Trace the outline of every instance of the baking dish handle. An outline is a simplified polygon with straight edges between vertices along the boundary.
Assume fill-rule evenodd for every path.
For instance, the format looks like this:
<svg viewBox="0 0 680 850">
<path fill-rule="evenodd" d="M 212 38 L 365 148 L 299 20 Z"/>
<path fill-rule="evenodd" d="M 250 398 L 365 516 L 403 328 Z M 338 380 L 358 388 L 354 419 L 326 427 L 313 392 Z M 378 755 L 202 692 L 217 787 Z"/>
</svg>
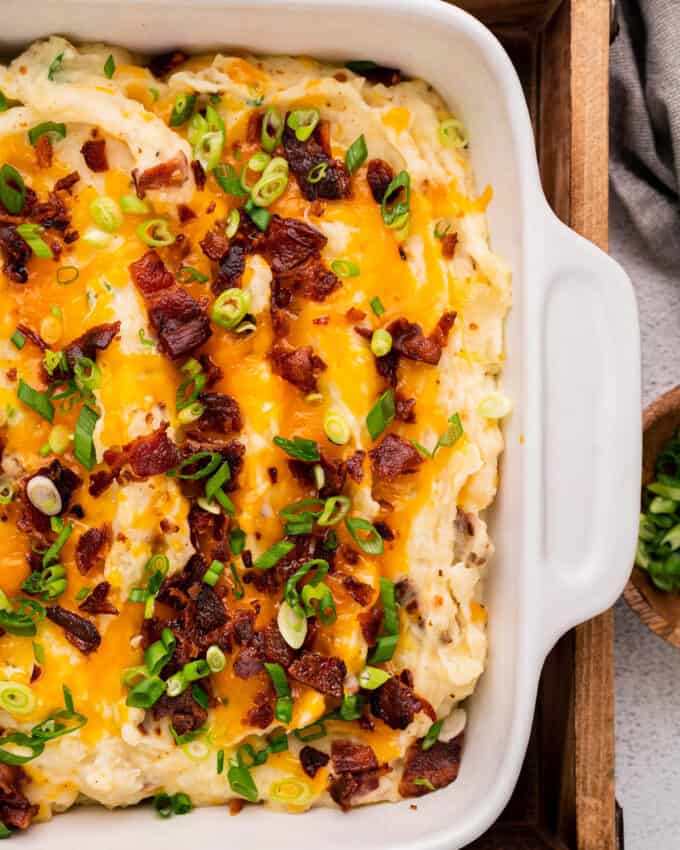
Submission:
<svg viewBox="0 0 680 850">
<path fill-rule="evenodd" d="M 641 466 L 641 408 L 639 334 L 636 303 L 629 277 L 613 259 L 560 222 L 551 212 L 546 242 L 546 285 L 543 315 L 542 397 L 544 422 L 542 464 L 544 507 L 542 538 L 544 593 L 543 621 L 548 650 L 562 633 L 611 606 L 624 588 L 632 566 L 637 536 Z"/>
</svg>

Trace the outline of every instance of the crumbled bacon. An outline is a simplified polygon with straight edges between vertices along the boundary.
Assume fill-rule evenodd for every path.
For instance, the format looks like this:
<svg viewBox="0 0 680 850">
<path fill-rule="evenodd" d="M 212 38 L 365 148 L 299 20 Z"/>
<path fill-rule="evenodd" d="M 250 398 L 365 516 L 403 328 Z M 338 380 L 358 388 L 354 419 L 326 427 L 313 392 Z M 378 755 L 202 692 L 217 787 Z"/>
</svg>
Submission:
<svg viewBox="0 0 680 850">
<path fill-rule="evenodd" d="M 90 495 L 96 498 L 100 496 L 106 491 L 116 478 L 116 476 L 107 470 L 98 470 L 92 473 L 91 473 L 88 487 L 88 491 Z"/>
<path fill-rule="evenodd" d="M 39 203 L 35 203 L 30 211 L 30 219 L 46 228 L 53 229 L 62 232 L 70 225 L 70 214 L 62 199 L 54 192 L 49 192 L 46 200 Z"/>
<path fill-rule="evenodd" d="M 204 411 L 196 424 L 200 430 L 214 431 L 224 435 L 242 430 L 243 424 L 242 418 L 238 402 L 230 396 L 219 392 L 204 392 L 199 395 L 198 400 L 204 407 Z"/>
<path fill-rule="evenodd" d="M 436 341 L 424 336 L 421 328 L 418 324 L 409 322 L 406 318 L 399 318 L 390 323 L 387 328 L 393 339 L 393 350 L 399 354 L 410 359 L 434 365 L 438 364 L 442 353 L 441 347 Z"/>
<path fill-rule="evenodd" d="M 159 720 L 163 717 L 170 717 L 172 725 L 177 735 L 185 735 L 198 729 L 205 724 L 208 714 L 193 698 L 190 687 L 177 697 L 171 697 L 164 693 L 151 709 L 154 720 Z"/>
<path fill-rule="evenodd" d="M 91 139 L 86 141 L 81 148 L 81 153 L 89 169 L 94 172 L 106 172 L 109 168 L 106 150 L 106 139 Z"/>
<path fill-rule="evenodd" d="M 49 136 L 49 134 L 45 133 L 38 138 L 35 145 L 36 161 L 39 168 L 46 169 L 51 167 L 53 158 L 53 148 Z"/>
<path fill-rule="evenodd" d="M 447 786 L 456 779 L 459 771 L 463 742 L 463 733 L 447 742 L 437 741 L 427 750 L 422 749 L 422 739 L 411 744 L 405 756 L 405 765 L 399 787 L 399 792 L 402 797 L 409 797 L 420 796 L 431 790 L 435 790 Z M 416 780 L 428 780 L 431 788 L 421 782 L 417 784 Z"/>
<path fill-rule="evenodd" d="M 384 615 L 383 607 L 379 597 L 374 604 L 368 611 L 360 613 L 357 618 L 364 638 L 368 646 L 370 647 L 375 645 L 382 626 Z"/>
<path fill-rule="evenodd" d="M 66 358 L 71 371 L 79 358 L 88 358 L 94 361 L 98 352 L 107 349 L 120 330 L 120 321 L 94 326 L 68 344 L 63 351 Z"/>
<path fill-rule="evenodd" d="M 250 708 L 246 715 L 242 721 L 243 725 L 255 727 L 261 729 L 266 729 L 274 720 L 274 711 L 271 694 L 267 692 L 258 692 L 254 698 L 254 706 Z"/>
<path fill-rule="evenodd" d="M 374 591 L 370 585 L 350 575 L 346 575 L 342 577 L 342 586 L 349 596 L 362 607 L 367 606 L 373 597 Z M 382 613 L 380 619 L 382 620 Z"/>
<path fill-rule="evenodd" d="M 271 267 L 273 274 L 278 275 L 288 272 L 299 266 L 311 257 L 318 254 L 327 242 L 326 236 L 319 230 L 298 219 L 280 217 L 275 214 L 271 218 L 265 237 L 259 249 Z"/>
<path fill-rule="evenodd" d="M 246 646 L 240 650 L 234 661 L 233 667 L 233 671 L 236 676 L 243 679 L 247 679 L 259 673 L 263 670 L 263 658 L 260 646 Z"/>
<path fill-rule="evenodd" d="M 416 398 L 406 398 L 398 392 L 395 395 L 395 418 L 399 421 L 411 424 L 416 422 L 416 414 L 415 412 Z"/>
<path fill-rule="evenodd" d="M 23 323 L 19 323 L 16 328 L 31 342 L 43 352 L 50 348 L 47 344 L 37 332 Z"/>
<path fill-rule="evenodd" d="M 362 321 L 366 317 L 366 313 L 354 307 L 350 307 L 346 312 L 345 317 L 348 322 L 352 324 L 356 322 Z"/>
<path fill-rule="evenodd" d="M 327 368 L 325 362 L 314 353 L 311 346 L 304 346 L 300 348 L 290 350 L 282 345 L 275 345 L 270 354 L 273 372 L 279 375 L 285 380 L 297 387 L 306 394 L 316 392 L 318 388 L 317 383 L 318 374 Z"/>
<path fill-rule="evenodd" d="M 188 59 L 187 54 L 180 50 L 177 50 L 154 55 L 149 62 L 149 68 L 151 72 L 155 77 L 160 78 L 165 77 L 182 65 Z"/>
<path fill-rule="evenodd" d="M 9 279 L 16 283 L 26 283 L 28 279 L 27 263 L 31 256 L 31 249 L 18 233 L 15 225 L 7 224 L 0 227 L 0 249 L 4 258 L 3 272 Z"/>
<path fill-rule="evenodd" d="M 343 773 L 333 779 L 329 787 L 329 792 L 332 798 L 344 811 L 350 811 L 354 798 L 362 796 L 378 788 L 381 776 L 387 773 L 391 770 L 386 764 L 375 769 L 353 773 Z"/>
<path fill-rule="evenodd" d="M 191 220 L 197 218 L 197 215 L 192 208 L 186 204 L 182 203 L 177 206 L 177 212 L 180 223 L 184 224 Z"/>
<path fill-rule="evenodd" d="M 370 746 L 342 740 L 332 742 L 331 749 L 332 762 L 334 771 L 337 775 L 331 783 L 329 790 L 332 798 L 345 810 L 349 810 L 353 798 L 377 789 L 381 776 L 389 770 L 386 766 L 379 767 L 377 757 Z"/>
<path fill-rule="evenodd" d="M 144 198 L 148 190 L 167 188 L 177 188 L 184 184 L 188 176 L 188 165 L 186 157 L 182 151 L 172 159 L 147 169 L 140 174 L 137 170 L 133 171 L 133 177 L 135 181 L 137 194 L 140 199 Z"/>
<path fill-rule="evenodd" d="M 101 528 L 91 528 L 82 534 L 77 543 L 75 556 L 77 565 L 79 572 L 83 575 L 87 574 L 93 567 L 99 567 L 103 566 L 104 558 L 103 551 L 110 539 L 110 532 L 108 526 L 104 526 Z"/>
<path fill-rule="evenodd" d="M 351 773 L 374 769 L 378 767 L 377 757 L 370 746 L 363 744 L 359 744 L 346 740 L 333 740 L 331 748 L 331 753 L 333 768 L 336 773 Z"/>
<path fill-rule="evenodd" d="M 330 759 L 329 755 L 313 747 L 306 745 L 300 750 L 299 757 L 304 772 L 312 779 L 315 777 L 318 770 L 327 765 Z"/>
<path fill-rule="evenodd" d="M 450 332 L 455 322 L 456 316 L 456 312 L 451 311 L 447 311 L 442 314 L 430 335 L 430 339 L 438 345 L 442 349 L 446 346 Z"/>
<path fill-rule="evenodd" d="M 331 157 L 326 135 L 322 122 L 317 126 L 311 136 L 305 141 L 298 140 L 294 131 L 288 125 L 287 115 L 282 141 L 291 172 L 295 175 L 302 194 L 308 201 L 314 201 L 320 198 L 334 200 L 348 197 L 351 192 L 351 183 L 349 174 L 343 162 Z M 308 174 L 313 168 L 326 164 L 326 172 L 317 183 L 308 181 Z"/>
<path fill-rule="evenodd" d="M 369 451 L 372 469 L 374 477 L 383 480 L 391 480 L 400 475 L 414 473 L 423 461 L 422 455 L 412 444 L 395 434 L 390 434 L 385 435 L 375 448 Z"/>
<path fill-rule="evenodd" d="M 336 460 L 321 451 L 319 462 L 308 462 L 299 460 L 289 460 L 288 465 L 291 472 L 296 479 L 308 487 L 316 489 L 316 485 L 314 469 L 316 463 L 320 463 L 322 469 L 324 473 L 324 484 L 318 494 L 323 499 L 340 494 L 344 486 L 347 475 L 346 464 L 341 460 Z"/>
<path fill-rule="evenodd" d="M 363 480 L 363 465 L 366 453 L 362 450 L 357 450 L 345 463 L 347 473 L 354 482 L 358 484 Z"/>
<path fill-rule="evenodd" d="M 101 642 L 101 636 L 93 622 L 57 605 L 46 607 L 46 617 L 63 629 L 68 640 L 85 655 L 97 650 Z"/>
<path fill-rule="evenodd" d="M 379 520 L 374 523 L 374 526 L 380 535 L 384 540 L 391 541 L 395 539 L 395 535 L 391 528 L 384 520 Z"/>
<path fill-rule="evenodd" d="M 201 191 L 205 188 L 207 176 L 204 168 L 202 164 L 199 160 L 192 160 L 191 167 L 197 189 Z"/>
<path fill-rule="evenodd" d="M 442 250 L 442 254 L 445 259 L 453 259 L 458 241 L 457 233 L 447 233 L 441 238 Z"/>
<path fill-rule="evenodd" d="M 109 582 L 103 581 L 96 585 L 91 592 L 79 606 L 79 609 L 93 615 L 105 614 L 112 615 L 119 615 L 118 609 L 107 599 L 111 587 Z"/>
<path fill-rule="evenodd" d="M 373 159 L 368 162 L 367 169 L 367 179 L 373 198 L 377 203 L 381 203 L 389 185 L 394 177 L 394 172 L 392 168 L 388 163 L 381 159 Z"/>
<path fill-rule="evenodd" d="M 28 778 L 22 766 L 0 763 L 0 820 L 7 828 L 25 829 L 29 826 L 33 817 L 38 813 L 39 807 L 30 803 L 23 792 L 23 786 L 28 782 Z"/>
<path fill-rule="evenodd" d="M 245 269 L 246 246 L 240 241 L 232 241 L 223 257 L 218 273 L 215 277 L 211 286 L 213 293 L 217 295 L 226 290 L 237 286 L 240 279 Z"/>
<path fill-rule="evenodd" d="M 201 582 L 203 576 L 207 569 L 207 564 L 200 554 L 195 554 L 189 560 L 181 572 L 176 573 L 164 581 L 158 594 L 158 600 L 164 604 L 179 610 L 188 604 L 188 594 L 189 588 Z"/>
<path fill-rule="evenodd" d="M 315 652 L 303 652 L 303 654 L 290 665 L 289 670 L 290 675 L 301 683 L 313 688 L 321 693 L 332 697 L 341 698 L 343 694 L 343 683 L 347 670 L 344 662 L 340 658 L 325 656 Z"/>
<path fill-rule="evenodd" d="M 221 628 L 227 621 L 227 617 L 223 602 L 213 589 L 208 585 L 202 582 L 195 601 L 195 628 L 202 637 L 214 630 Z"/>
<path fill-rule="evenodd" d="M 199 355 L 198 359 L 201 365 L 203 373 L 206 378 L 206 386 L 209 388 L 222 379 L 224 375 L 222 370 L 206 352 Z"/>
<path fill-rule="evenodd" d="M 265 660 L 271 663 L 277 663 L 284 667 L 284 669 L 288 669 L 297 656 L 297 652 L 288 645 L 281 634 L 275 619 L 266 626 L 262 632 L 263 644 L 263 651 Z"/>
<path fill-rule="evenodd" d="M 229 250 L 230 242 L 224 231 L 224 227 L 220 227 L 219 225 L 215 225 L 212 229 L 207 232 L 199 244 L 206 257 L 215 262 L 220 262 L 225 256 Z"/>
<path fill-rule="evenodd" d="M 77 171 L 73 171 L 56 181 L 54 185 L 54 190 L 58 191 L 62 190 L 71 193 L 71 190 L 76 183 L 80 181 L 80 176 Z"/>
<path fill-rule="evenodd" d="M 176 466 L 180 463 L 182 457 L 178 448 L 167 435 L 168 423 L 163 423 L 160 428 L 150 434 L 141 436 L 126 445 L 121 449 L 108 449 L 104 454 L 104 459 L 106 463 L 115 468 L 120 468 L 126 463 L 130 465 L 135 475 L 142 478 L 164 473 Z"/>
<path fill-rule="evenodd" d="M 291 291 L 298 293 L 311 300 L 322 302 L 337 289 L 342 285 L 338 277 L 331 271 L 326 268 L 319 256 L 312 256 L 303 263 L 290 271 L 279 275 L 276 281 L 279 285 Z"/>
<path fill-rule="evenodd" d="M 129 269 L 134 282 L 145 298 L 160 291 L 175 286 L 175 279 L 165 266 L 159 255 L 151 249 L 139 259 L 131 264 Z"/>
<path fill-rule="evenodd" d="M 384 721 L 390 728 L 403 730 L 409 726 L 418 712 L 425 711 L 434 722 L 436 715 L 429 704 L 414 693 L 413 688 L 396 677 L 392 677 L 369 695 L 372 714 Z"/>
</svg>

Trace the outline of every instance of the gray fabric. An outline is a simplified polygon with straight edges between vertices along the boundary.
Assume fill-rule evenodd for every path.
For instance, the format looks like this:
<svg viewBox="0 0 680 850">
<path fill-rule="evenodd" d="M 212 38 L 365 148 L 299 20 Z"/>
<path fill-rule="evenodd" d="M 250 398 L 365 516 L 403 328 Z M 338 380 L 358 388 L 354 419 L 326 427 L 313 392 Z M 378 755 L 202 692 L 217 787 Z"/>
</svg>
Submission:
<svg viewBox="0 0 680 850">
<path fill-rule="evenodd" d="M 643 362 L 643 395 L 645 404 L 669 387 L 680 383 L 680 216 L 678 198 L 680 176 L 680 0 L 619 0 L 621 32 L 612 47 L 611 80 L 611 158 L 610 251 L 626 268 L 635 285 L 640 314 Z M 680 847 L 680 700 L 677 693 L 680 681 L 680 652 L 653 635 L 621 601 L 616 608 L 615 674 L 616 678 L 617 796 L 624 810 L 626 850 L 668 850 Z"/>
</svg>

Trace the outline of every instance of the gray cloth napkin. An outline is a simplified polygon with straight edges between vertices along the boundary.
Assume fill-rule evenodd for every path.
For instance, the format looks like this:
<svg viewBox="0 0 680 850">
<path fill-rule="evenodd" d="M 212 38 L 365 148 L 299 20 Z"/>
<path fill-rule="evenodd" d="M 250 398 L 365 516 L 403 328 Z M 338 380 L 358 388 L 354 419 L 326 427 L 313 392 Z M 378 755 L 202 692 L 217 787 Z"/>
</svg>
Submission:
<svg viewBox="0 0 680 850">
<path fill-rule="evenodd" d="M 644 398 L 646 403 L 663 390 L 680 382 L 680 0 L 618 0 L 620 31 L 612 47 L 611 59 L 610 182 L 610 250 L 628 271 L 635 285 L 640 311 L 643 345 Z"/>
</svg>

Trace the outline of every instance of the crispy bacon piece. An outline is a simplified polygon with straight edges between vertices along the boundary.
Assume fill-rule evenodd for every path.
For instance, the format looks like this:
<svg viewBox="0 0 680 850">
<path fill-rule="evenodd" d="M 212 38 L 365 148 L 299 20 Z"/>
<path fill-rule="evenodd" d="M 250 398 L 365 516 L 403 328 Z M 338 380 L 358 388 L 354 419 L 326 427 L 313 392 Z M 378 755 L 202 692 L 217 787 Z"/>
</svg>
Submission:
<svg viewBox="0 0 680 850">
<path fill-rule="evenodd" d="M 0 821 L 10 828 L 25 829 L 29 826 L 33 817 L 37 814 L 39 807 L 30 803 L 23 792 L 23 786 L 28 782 L 28 778 L 22 766 L 0 763 Z"/>
<path fill-rule="evenodd" d="M 129 268 L 133 281 L 145 298 L 162 290 L 173 287 L 175 283 L 175 279 L 167 269 L 159 255 L 151 249 L 139 259 L 131 264 Z"/>
<path fill-rule="evenodd" d="M 379 597 L 374 604 L 368 611 L 360 613 L 357 618 L 364 638 L 368 646 L 370 647 L 375 645 L 382 625 L 384 613 L 382 604 Z"/>
<path fill-rule="evenodd" d="M 106 139 L 90 139 L 85 142 L 81 148 L 81 152 L 86 164 L 91 171 L 96 172 L 106 172 L 109 168 L 106 150 Z"/>
<path fill-rule="evenodd" d="M 254 698 L 254 706 L 250 708 L 246 715 L 242 721 L 242 725 L 251 726 L 262 729 L 266 729 L 274 720 L 274 711 L 271 694 L 267 692 L 258 692 Z"/>
<path fill-rule="evenodd" d="M 345 483 L 347 475 L 346 464 L 341 460 L 335 460 L 321 451 L 319 462 L 324 472 L 324 485 L 319 492 L 319 496 L 324 499 L 341 493 Z M 303 484 L 311 488 L 316 488 L 314 470 L 315 462 L 309 462 L 298 460 L 289 460 L 288 465 L 290 470 L 294 477 Z"/>
<path fill-rule="evenodd" d="M 405 756 L 405 765 L 399 787 L 399 793 L 404 797 L 420 796 L 432 790 L 422 783 L 416 784 L 417 779 L 426 779 L 435 790 L 446 786 L 456 779 L 459 771 L 464 735 L 462 733 L 448 742 L 436 741 L 433 746 L 426 750 L 422 750 L 422 739 L 411 744 Z"/>
<path fill-rule="evenodd" d="M 102 638 L 93 622 L 57 605 L 46 607 L 46 617 L 63 629 L 68 640 L 84 654 L 88 654 L 98 649 Z"/>
<path fill-rule="evenodd" d="M 262 632 L 264 657 L 267 662 L 276 663 L 280 664 L 284 669 L 288 669 L 297 656 L 297 652 L 286 643 L 279 630 L 276 619 L 274 619 L 266 626 Z"/>
<path fill-rule="evenodd" d="M 342 577 L 342 586 L 349 596 L 362 607 L 366 607 L 370 602 L 374 595 L 374 590 L 370 585 L 350 575 L 346 575 Z"/>
<path fill-rule="evenodd" d="M 396 677 L 392 677 L 381 686 L 370 693 L 370 704 L 373 715 L 381 719 L 392 729 L 404 730 L 409 726 L 418 712 L 425 711 L 434 722 L 436 715 L 430 704 L 415 694 L 411 685 L 404 682 Z"/>
<path fill-rule="evenodd" d="M 207 232 L 199 244 L 206 257 L 215 262 L 220 262 L 225 256 L 229 250 L 230 242 L 224 231 L 224 227 L 216 225 Z"/>
<path fill-rule="evenodd" d="M 399 421 L 412 424 L 412 423 L 416 422 L 416 414 L 415 412 L 416 398 L 407 398 L 397 392 L 395 395 L 395 418 Z"/>
<path fill-rule="evenodd" d="M 332 271 L 328 270 L 318 256 L 312 256 L 302 264 L 288 272 L 280 274 L 277 279 L 278 284 L 311 300 L 322 302 L 337 289 L 342 285 L 340 280 Z"/>
<path fill-rule="evenodd" d="M 120 320 L 112 323 L 104 324 L 90 328 L 83 334 L 68 344 L 63 350 L 71 370 L 73 369 L 77 360 L 84 357 L 96 361 L 97 352 L 107 349 L 120 330 Z"/>
<path fill-rule="evenodd" d="M 31 342 L 43 352 L 50 348 L 47 344 L 37 332 L 23 323 L 19 323 L 17 326 L 18 330 Z"/>
<path fill-rule="evenodd" d="M 208 714 L 193 698 L 190 687 L 177 697 L 169 697 L 166 693 L 156 702 L 151 710 L 153 719 L 158 720 L 169 715 L 173 727 L 176 733 L 181 736 L 198 729 L 205 724 Z"/>
<path fill-rule="evenodd" d="M 199 160 L 192 160 L 191 167 L 197 189 L 201 191 L 205 188 L 207 176 L 204 168 L 202 164 Z"/>
<path fill-rule="evenodd" d="M 356 74 L 363 77 L 373 84 L 381 84 L 389 87 L 394 86 L 401 82 L 401 73 L 400 69 L 370 63 L 365 65 L 355 65 L 352 69 Z"/>
<path fill-rule="evenodd" d="M 3 257 L 3 273 L 11 280 L 16 283 L 26 283 L 28 279 L 27 263 L 31 256 L 31 250 L 28 245 L 16 231 L 16 226 L 9 224 L 0 226 L 0 247 Z"/>
<path fill-rule="evenodd" d="M 251 645 L 245 647 L 240 650 L 234 662 L 233 669 L 234 674 L 240 678 L 247 679 L 259 673 L 263 670 L 263 655 L 260 646 Z"/>
<path fill-rule="evenodd" d="M 107 470 L 99 470 L 91 473 L 88 488 L 89 494 L 96 498 L 103 494 L 113 482 L 115 480 L 116 476 Z"/>
<path fill-rule="evenodd" d="M 163 423 L 160 428 L 150 434 L 141 436 L 132 441 L 121 449 L 108 449 L 104 454 L 104 459 L 106 463 L 115 468 L 120 468 L 127 462 L 136 476 L 143 478 L 164 473 L 181 463 L 182 456 L 178 448 L 167 435 L 168 423 Z"/>
<path fill-rule="evenodd" d="M 181 572 L 176 573 L 164 581 L 158 594 L 159 601 L 176 609 L 184 607 L 188 602 L 188 591 L 191 586 L 200 583 L 208 565 L 200 554 L 195 554 L 189 560 Z"/>
<path fill-rule="evenodd" d="M 48 134 L 43 134 L 38 139 L 35 145 L 36 161 L 39 168 L 46 169 L 51 167 L 53 158 L 53 148 Z"/>
<path fill-rule="evenodd" d="M 367 179 L 373 198 L 377 203 L 381 203 L 389 185 L 394 177 L 394 172 L 392 168 L 385 160 L 375 158 L 369 161 L 367 167 Z"/>
<path fill-rule="evenodd" d="M 329 790 L 332 798 L 345 811 L 350 809 L 353 798 L 377 789 L 381 776 L 390 769 L 385 766 L 380 767 L 374 752 L 370 746 L 341 740 L 332 742 L 331 751 L 333 769 L 337 775 L 331 783 Z"/>
<path fill-rule="evenodd" d="M 410 359 L 434 365 L 438 364 L 442 351 L 441 346 L 435 341 L 425 336 L 418 324 L 409 322 L 406 318 L 399 318 L 390 323 L 387 327 L 388 332 L 392 335 L 393 345 L 393 350 L 399 354 Z"/>
<path fill-rule="evenodd" d="M 331 157 L 328 143 L 322 123 L 317 126 L 308 140 L 302 141 L 298 140 L 294 131 L 288 125 L 288 115 L 286 118 L 282 141 L 290 169 L 295 176 L 302 193 L 307 200 L 312 201 L 319 199 L 335 200 L 348 197 L 351 192 L 351 183 L 349 174 L 344 163 Z M 318 182 L 309 182 L 308 175 L 312 169 L 323 164 L 327 165 L 325 173 Z"/>
<path fill-rule="evenodd" d="M 154 76 L 160 78 L 164 77 L 174 71 L 188 59 L 187 54 L 180 50 L 176 50 L 155 55 L 151 59 L 149 63 L 149 69 Z"/>
<path fill-rule="evenodd" d="M 373 474 L 376 478 L 383 480 L 391 480 L 400 475 L 414 473 L 423 461 L 422 455 L 412 444 L 395 434 L 390 433 L 383 437 L 376 447 L 369 452 Z"/>
<path fill-rule="evenodd" d="M 301 683 L 313 688 L 321 693 L 332 697 L 341 698 L 343 694 L 343 683 L 347 671 L 344 661 L 336 657 L 328 657 L 315 652 L 303 652 L 301 656 L 292 663 L 289 668 L 290 675 Z"/>
<path fill-rule="evenodd" d="M 438 345 L 442 349 L 446 346 L 450 332 L 455 322 L 457 313 L 453 311 L 446 311 L 441 316 L 430 335 L 430 339 Z"/>
<path fill-rule="evenodd" d="M 244 246 L 241 242 L 233 242 L 228 249 L 221 263 L 218 273 L 213 280 L 211 287 L 213 293 L 217 295 L 230 288 L 236 287 L 245 269 L 245 264 L 246 250 Z"/>
<path fill-rule="evenodd" d="M 208 353 L 203 353 L 199 355 L 198 359 L 202 367 L 203 373 L 206 378 L 206 386 L 211 387 L 216 383 L 220 381 L 224 376 L 222 369 L 217 365 Z"/>
<path fill-rule="evenodd" d="M 357 450 L 345 463 L 347 473 L 355 483 L 360 483 L 363 479 L 363 465 L 366 454 L 364 450 Z"/>
<path fill-rule="evenodd" d="M 140 199 L 144 198 L 148 190 L 167 188 L 176 188 L 182 186 L 188 178 L 188 163 L 185 154 L 181 152 L 170 160 L 158 164 L 140 173 L 135 169 L 132 174 L 135 181 L 137 195 Z"/>
<path fill-rule="evenodd" d="M 104 581 L 97 584 L 91 592 L 79 606 L 79 610 L 95 615 L 101 614 L 118 615 L 119 611 L 107 598 L 111 587 L 109 582 Z"/>
<path fill-rule="evenodd" d="M 73 187 L 80 180 L 80 176 L 77 171 L 73 171 L 56 181 L 54 185 L 54 191 L 66 191 L 70 194 Z"/>
<path fill-rule="evenodd" d="M 378 768 L 378 761 L 376 755 L 370 746 L 356 743 L 346 740 L 333 740 L 331 747 L 331 753 L 333 768 L 336 773 L 354 773 Z"/>
<path fill-rule="evenodd" d="M 195 626 L 200 635 L 204 635 L 225 625 L 227 621 L 227 617 L 223 603 L 221 599 L 209 585 L 202 583 L 195 601 Z"/>
<path fill-rule="evenodd" d="M 310 778 L 314 778 L 319 769 L 326 766 L 330 759 L 329 755 L 313 747 L 306 745 L 300 750 L 299 757 L 303 770 Z"/>
<path fill-rule="evenodd" d="M 196 424 L 200 430 L 214 431 L 224 435 L 242 430 L 243 425 L 242 417 L 238 402 L 230 396 L 219 392 L 202 392 L 197 399 L 204 405 L 204 411 Z"/>
<path fill-rule="evenodd" d="M 82 534 L 77 543 L 75 556 L 77 565 L 79 572 L 83 575 L 87 574 L 93 567 L 98 567 L 103 566 L 104 557 L 102 551 L 106 546 L 110 539 L 110 532 L 108 526 L 103 526 L 101 529 L 97 528 L 91 528 Z"/>
<path fill-rule="evenodd" d="M 299 266 L 311 257 L 318 254 L 327 242 L 326 236 L 319 230 L 298 219 L 288 218 L 283 218 L 275 214 L 271 218 L 267 232 L 260 248 L 261 252 L 271 267 L 273 274 L 278 275 L 288 272 Z"/>
<path fill-rule="evenodd" d="M 47 198 L 47 200 L 34 204 L 30 211 L 30 220 L 40 224 L 44 227 L 62 232 L 70 225 L 70 214 L 63 200 L 54 192 L 49 192 Z"/>
<path fill-rule="evenodd" d="M 457 233 L 447 233 L 441 238 L 442 254 L 445 259 L 453 259 L 458 241 Z"/>
<path fill-rule="evenodd" d="M 270 354 L 273 372 L 300 389 L 303 393 L 307 394 L 318 391 L 317 378 L 319 373 L 326 369 L 326 363 L 314 353 L 311 346 L 304 346 L 300 348 L 289 350 L 282 345 L 275 345 Z"/>
<path fill-rule="evenodd" d="M 179 220 L 181 224 L 184 224 L 191 220 L 197 218 L 197 215 L 192 208 L 186 204 L 182 203 L 177 206 L 177 211 Z"/>
</svg>

